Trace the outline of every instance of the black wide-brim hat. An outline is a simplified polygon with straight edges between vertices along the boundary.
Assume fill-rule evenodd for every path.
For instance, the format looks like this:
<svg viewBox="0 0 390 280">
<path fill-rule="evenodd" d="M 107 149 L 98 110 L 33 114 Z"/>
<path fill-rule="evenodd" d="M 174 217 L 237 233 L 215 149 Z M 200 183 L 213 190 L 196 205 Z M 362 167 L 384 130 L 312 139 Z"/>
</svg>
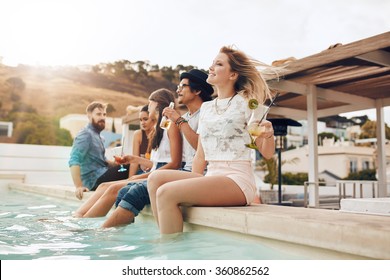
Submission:
<svg viewBox="0 0 390 280">
<path fill-rule="evenodd" d="M 208 77 L 208 74 L 200 70 L 196 69 L 193 69 L 188 72 L 183 72 L 180 76 L 180 80 L 184 79 L 182 78 L 187 78 L 201 85 L 201 86 L 205 93 L 209 94 L 209 95 L 213 94 L 214 91 L 212 86 L 206 81 Z"/>
</svg>

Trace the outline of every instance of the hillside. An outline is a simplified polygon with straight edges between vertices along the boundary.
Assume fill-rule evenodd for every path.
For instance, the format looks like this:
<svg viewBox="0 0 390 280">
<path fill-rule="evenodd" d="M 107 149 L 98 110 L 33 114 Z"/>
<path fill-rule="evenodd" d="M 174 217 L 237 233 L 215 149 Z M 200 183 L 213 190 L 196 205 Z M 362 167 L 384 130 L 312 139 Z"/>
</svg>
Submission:
<svg viewBox="0 0 390 280">
<path fill-rule="evenodd" d="M 83 71 L 76 68 L 49 68 L 24 66 L 10 67 L 0 64 L 0 108 L 1 112 L 0 119 L 4 119 L 16 103 L 21 102 L 30 106 L 36 110 L 38 114 L 53 117 L 61 117 L 73 113 L 85 113 L 86 106 L 93 100 L 100 100 L 112 105 L 115 111 L 109 114 L 111 117 L 119 117 L 124 115 L 128 105 L 136 106 L 146 104 L 149 93 L 160 87 L 175 88 L 173 83 L 161 78 L 151 77 L 142 80 L 143 84 L 127 79 L 120 79 L 116 77 L 93 73 L 92 71 Z M 10 85 L 9 79 L 13 79 L 23 84 L 22 86 L 14 85 Z"/>
</svg>

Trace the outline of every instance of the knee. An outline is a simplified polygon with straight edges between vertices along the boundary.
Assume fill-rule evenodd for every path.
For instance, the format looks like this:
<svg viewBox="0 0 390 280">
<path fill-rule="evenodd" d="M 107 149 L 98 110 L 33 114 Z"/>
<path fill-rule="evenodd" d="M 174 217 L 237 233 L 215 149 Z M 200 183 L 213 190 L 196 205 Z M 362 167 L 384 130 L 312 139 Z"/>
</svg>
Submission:
<svg viewBox="0 0 390 280">
<path fill-rule="evenodd" d="M 119 198 L 120 196 L 120 198 L 124 197 L 124 195 L 128 192 L 130 188 L 129 186 L 126 186 L 122 188 L 118 191 L 117 197 Z"/>
<path fill-rule="evenodd" d="M 145 205 L 150 204 L 149 196 L 147 190 L 147 189 L 144 183 L 138 183 L 130 188 L 128 192 L 123 196 L 122 201 L 123 201 L 126 202 L 134 208 L 138 210 L 138 212 L 142 210 L 143 209 Z M 118 205 L 122 206 L 121 205 L 122 202 Z"/>
<path fill-rule="evenodd" d="M 158 203 L 157 203 L 160 207 L 162 206 L 166 206 L 166 205 L 171 203 L 174 202 L 174 198 L 173 194 L 171 190 L 167 184 L 165 184 L 156 190 L 156 199 Z"/>
<path fill-rule="evenodd" d="M 99 184 L 97 188 L 95 189 L 98 190 L 102 190 L 106 189 L 111 185 L 109 183 L 105 182 L 100 184 Z"/>
<path fill-rule="evenodd" d="M 156 193 L 157 190 L 160 184 L 160 179 L 159 170 L 155 170 L 157 171 L 154 171 L 148 176 L 147 187 L 149 193 Z"/>
<path fill-rule="evenodd" d="M 118 188 L 114 185 L 109 185 L 106 190 L 104 194 L 106 196 L 114 196 L 115 194 L 115 197 L 118 193 Z"/>
</svg>

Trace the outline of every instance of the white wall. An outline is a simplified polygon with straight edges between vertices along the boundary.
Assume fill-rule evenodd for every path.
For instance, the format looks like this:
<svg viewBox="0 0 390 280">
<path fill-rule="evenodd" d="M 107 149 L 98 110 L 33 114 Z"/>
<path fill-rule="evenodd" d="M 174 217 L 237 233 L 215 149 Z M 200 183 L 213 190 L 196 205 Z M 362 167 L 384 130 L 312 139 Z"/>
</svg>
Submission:
<svg viewBox="0 0 390 280">
<path fill-rule="evenodd" d="M 71 147 L 37 145 L 15 144 L 10 144 L 0 143 L 0 184 L 10 180 L 15 180 L 20 181 L 24 176 L 24 182 L 27 183 L 65 185 L 74 185 L 69 170 L 68 163 Z"/>
<path fill-rule="evenodd" d="M 357 160 L 358 167 L 358 171 L 363 170 L 363 161 L 370 161 L 370 168 L 373 168 L 374 156 L 373 158 L 374 149 L 367 147 L 332 146 L 319 146 L 318 150 L 319 162 L 319 171 L 320 173 L 326 170 L 342 178 L 348 176 L 350 167 L 349 163 L 351 159 Z M 286 163 L 282 165 L 282 171 L 295 173 L 300 172 L 307 172 L 309 166 L 307 145 L 296 149 L 282 152 L 282 160 L 286 160 Z M 296 164 L 288 163 L 288 161 L 295 157 L 300 159 Z"/>
<path fill-rule="evenodd" d="M 10 182 L 22 182 L 30 184 L 53 185 L 68 185 L 73 186 L 73 182 L 68 164 L 71 150 L 71 147 L 57 146 L 34 145 L 20 144 L 12 144 L 0 143 L 0 187 L 6 185 Z M 112 160 L 112 154 L 108 148 L 106 154 L 107 158 Z M 129 145 L 131 145 L 132 138 L 128 139 Z"/>
</svg>

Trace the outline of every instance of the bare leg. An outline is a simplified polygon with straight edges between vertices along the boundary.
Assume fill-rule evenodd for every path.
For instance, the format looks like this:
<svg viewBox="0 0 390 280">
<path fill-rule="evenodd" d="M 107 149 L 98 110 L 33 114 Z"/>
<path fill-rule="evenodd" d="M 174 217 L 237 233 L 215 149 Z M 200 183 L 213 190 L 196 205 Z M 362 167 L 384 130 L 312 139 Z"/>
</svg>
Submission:
<svg viewBox="0 0 390 280">
<path fill-rule="evenodd" d="M 167 183 L 158 188 L 156 195 L 156 204 L 159 221 L 160 232 L 163 234 L 169 234 L 183 231 L 183 218 L 179 205 L 186 204 L 201 206 L 241 206 L 246 205 L 246 198 L 241 190 L 234 181 L 227 177 L 223 176 L 208 176 L 204 177 L 187 179 Z"/>
<path fill-rule="evenodd" d="M 106 228 L 117 226 L 129 224 L 133 222 L 135 217 L 134 213 L 129 210 L 126 209 L 119 206 L 115 209 L 115 210 L 108 218 L 101 227 Z"/>
<path fill-rule="evenodd" d="M 119 181 L 111 184 L 100 197 L 93 205 L 85 214 L 83 217 L 87 218 L 98 217 L 103 217 L 109 212 L 116 200 L 116 198 L 120 189 L 126 185 L 127 185 L 128 181 L 127 180 L 125 181 Z"/>
<path fill-rule="evenodd" d="M 77 209 L 73 215 L 74 217 L 78 217 L 79 218 L 84 217 L 84 216 L 96 202 L 104 193 L 111 184 L 121 182 L 127 182 L 127 180 L 120 180 L 122 181 L 117 181 L 107 182 L 100 184 L 90 197 Z"/>
<path fill-rule="evenodd" d="M 158 215 L 156 205 L 156 193 L 159 187 L 168 182 L 185 179 L 191 178 L 202 177 L 202 175 L 195 173 L 183 171 L 175 170 L 156 170 L 149 175 L 147 185 L 151 204 L 151 208 L 158 225 Z"/>
</svg>

